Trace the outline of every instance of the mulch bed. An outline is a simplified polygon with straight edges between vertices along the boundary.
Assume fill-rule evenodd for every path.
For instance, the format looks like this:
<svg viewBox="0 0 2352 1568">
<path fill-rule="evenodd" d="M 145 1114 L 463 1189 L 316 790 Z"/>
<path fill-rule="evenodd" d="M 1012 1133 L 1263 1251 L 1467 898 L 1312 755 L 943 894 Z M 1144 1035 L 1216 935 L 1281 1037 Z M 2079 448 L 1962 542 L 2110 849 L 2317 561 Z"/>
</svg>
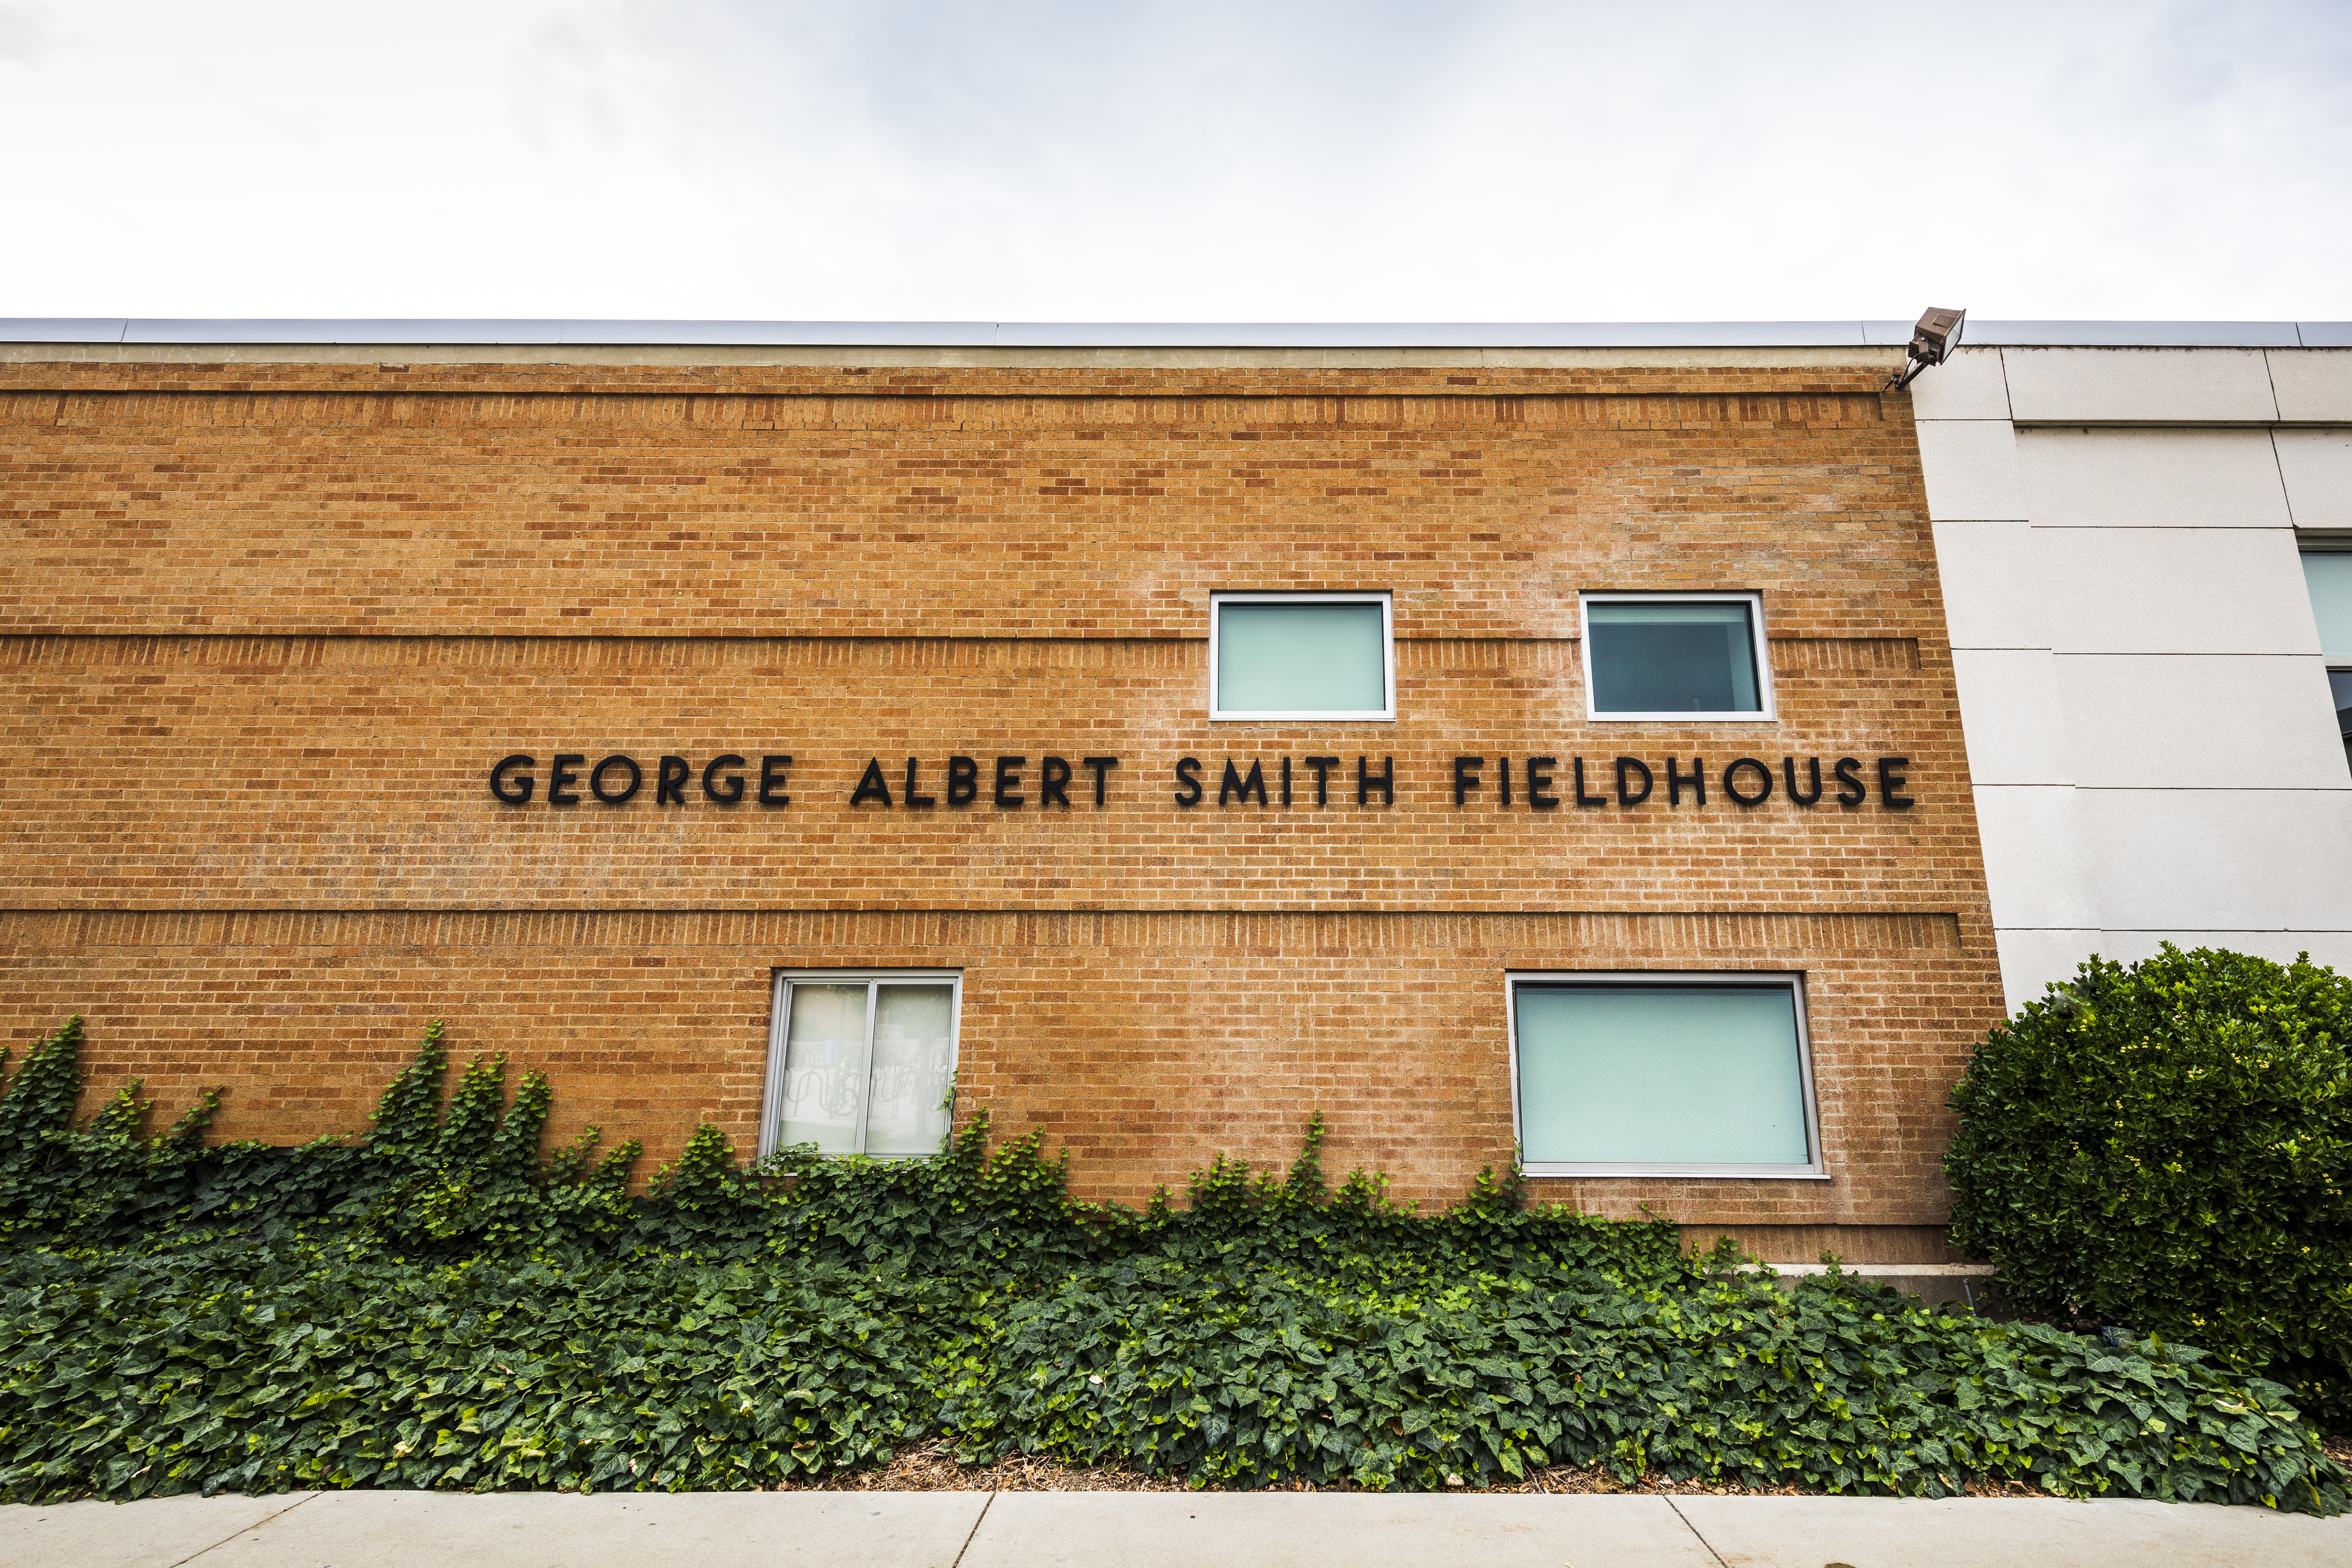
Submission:
<svg viewBox="0 0 2352 1568">
<path fill-rule="evenodd" d="M 1151 1476 L 1137 1469 L 1116 1467 L 1084 1468 L 1022 1455 L 985 1466 L 960 1465 L 948 1444 L 934 1440 L 905 1448 L 885 1468 L 832 1474 L 817 1481 L 780 1489 L 852 1491 L 1182 1491 L 1190 1489 L 1181 1478 Z M 1796 1486 L 1753 1487 L 1673 1478 L 1654 1471 L 1629 1487 L 1604 1469 L 1561 1466 L 1532 1473 L 1524 1482 L 1480 1488 L 1466 1486 L 1447 1489 L 1462 1493 L 1734 1495 L 1808 1495 Z M 1972 1479 L 1964 1489 L 1971 1497 L 2039 1497 L 2050 1495 L 2028 1485 Z M 1348 1485 L 1318 1487 L 1299 1479 L 1259 1489 L 1280 1492 L 1354 1491 L 1364 1489 Z M 2330 1453 L 2341 1462 L 2352 1463 L 2352 1443 L 2330 1444 Z"/>
<path fill-rule="evenodd" d="M 1011 1491 L 1181 1491 L 1188 1489 L 1180 1479 L 1150 1477 L 1136 1469 L 1109 1467 L 1085 1468 L 1020 1455 L 987 1466 L 959 1465 L 949 1444 L 934 1440 L 902 1448 L 886 1468 L 833 1473 L 805 1486 L 778 1489 L 852 1491 L 995 1490 Z"/>
</svg>

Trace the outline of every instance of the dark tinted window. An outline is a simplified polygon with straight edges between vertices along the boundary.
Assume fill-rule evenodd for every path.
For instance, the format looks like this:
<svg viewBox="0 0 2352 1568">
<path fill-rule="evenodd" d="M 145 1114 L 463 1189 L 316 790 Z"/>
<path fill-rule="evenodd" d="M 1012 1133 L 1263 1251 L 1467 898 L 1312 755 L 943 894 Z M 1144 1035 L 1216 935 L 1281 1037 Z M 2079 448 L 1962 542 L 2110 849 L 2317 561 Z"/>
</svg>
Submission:
<svg viewBox="0 0 2352 1568">
<path fill-rule="evenodd" d="M 1592 707 L 1596 713 L 1761 712 L 1749 605 L 1743 602 L 1618 601 L 1587 603 L 1585 615 L 1593 686 Z"/>
</svg>

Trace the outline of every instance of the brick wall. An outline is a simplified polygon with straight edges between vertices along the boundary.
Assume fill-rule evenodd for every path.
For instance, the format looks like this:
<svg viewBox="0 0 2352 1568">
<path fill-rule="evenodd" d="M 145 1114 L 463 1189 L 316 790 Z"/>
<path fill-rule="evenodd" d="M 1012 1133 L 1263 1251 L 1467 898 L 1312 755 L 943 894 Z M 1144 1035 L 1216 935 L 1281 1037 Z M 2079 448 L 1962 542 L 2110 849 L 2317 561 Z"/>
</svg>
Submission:
<svg viewBox="0 0 2352 1568">
<path fill-rule="evenodd" d="M 14 1039 L 86 1012 L 97 1087 L 139 1073 L 170 1099 L 226 1080 L 225 1133 L 289 1138 L 354 1125 L 427 1017 L 554 1077 L 560 1132 L 590 1121 L 672 1152 L 697 1117 L 754 1136 L 772 968 L 906 963 L 965 971 L 962 1095 L 1072 1145 L 1082 1190 L 1132 1199 L 1220 1151 L 1284 1160 L 1308 1109 L 1332 1117 L 1335 1163 L 1384 1165 L 1405 1195 L 1446 1200 L 1510 1148 L 1501 977 L 1509 969 L 1794 969 L 1805 972 L 1830 1183 L 1548 1182 L 1547 1196 L 1740 1226 L 1930 1225 L 1941 1215 L 1942 1095 L 2000 1001 L 1952 681 L 1906 402 L 1879 399 L 1871 370 L 969 370 L 137 364 L 0 366 L 0 674 L 6 680 L 0 994 Z M 1579 589 L 1761 589 L 1781 721 L 1767 725 L 1591 725 L 1581 718 Z M 1393 726 L 1206 723 L 1208 592 L 1278 587 L 1393 590 L 1401 717 Z M 1731 757 L 1906 755 L 1912 808 L 1732 805 L 1718 782 Z M 1493 758 L 1583 757 L 1595 779 L 1620 752 L 1648 759 L 1660 789 L 1640 808 L 1500 805 Z M 1020 810 L 847 804 L 867 759 L 934 784 L 955 754 L 1027 757 Z M 655 802 L 657 758 L 791 752 L 790 807 Z M 648 778 L 625 805 L 544 804 L 555 753 L 633 755 Z M 1214 805 L 1225 757 L 1294 766 L 1294 805 Z M 1045 755 L 1120 757 L 1099 811 L 1081 767 L 1066 813 L 1036 804 Z M 485 775 L 509 752 L 537 759 L 530 805 L 494 803 Z M 1708 804 L 1666 805 L 1667 756 L 1708 759 Z M 1355 804 L 1358 755 L 1396 759 L 1395 803 Z M 1457 752 L 1488 757 L 1482 794 L 1457 810 L 1447 764 Z M 1169 770 L 1185 754 L 1205 762 L 1209 800 L 1181 809 Z M 1318 811 L 1301 759 L 1343 757 Z"/>
</svg>

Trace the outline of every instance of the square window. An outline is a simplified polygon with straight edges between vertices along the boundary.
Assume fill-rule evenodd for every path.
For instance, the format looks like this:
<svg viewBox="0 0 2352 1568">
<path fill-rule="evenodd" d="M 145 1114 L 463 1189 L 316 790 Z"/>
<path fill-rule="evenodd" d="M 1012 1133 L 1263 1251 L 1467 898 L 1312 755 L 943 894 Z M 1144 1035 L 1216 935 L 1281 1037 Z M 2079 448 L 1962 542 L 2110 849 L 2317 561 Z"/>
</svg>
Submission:
<svg viewBox="0 0 2352 1568">
<path fill-rule="evenodd" d="M 1211 720 L 1394 720 L 1393 664 L 1390 595 L 1379 594 L 1213 594 L 1210 630 Z"/>
<path fill-rule="evenodd" d="M 1516 1124 L 1524 1168 L 1535 1175 L 1700 1175 L 1821 1178 L 1822 1173 L 1799 975 L 1518 974 L 1508 981 Z"/>
<path fill-rule="evenodd" d="M 763 1156 L 789 1144 L 814 1143 L 824 1153 L 904 1157 L 937 1153 L 948 1133 L 960 1009 L 961 975 L 950 972 L 780 972 L 773 1004 L 770 1058 L 760 1148 Z"/>
<path fill-rule="evenodd" d="M 1583 651 L 1590 717 L 1603 720 L 1663 721 L 1696 719 L 1756 721 L 1772 718 L 1768 660 L 1759 594 L 1742 593 L 1692 595 L 1588 595 L 1583 599 Z"/>
</svg>

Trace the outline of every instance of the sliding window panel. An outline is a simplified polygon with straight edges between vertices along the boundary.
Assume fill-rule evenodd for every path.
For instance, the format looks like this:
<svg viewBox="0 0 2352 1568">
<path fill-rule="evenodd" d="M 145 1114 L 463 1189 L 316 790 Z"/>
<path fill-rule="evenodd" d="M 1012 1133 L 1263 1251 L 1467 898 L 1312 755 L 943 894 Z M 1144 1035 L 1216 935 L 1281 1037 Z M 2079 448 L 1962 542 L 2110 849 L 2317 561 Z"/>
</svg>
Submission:
<svg viewBox="0 0 2352 1568">
<path fill-rule="evenodd" d="M 813 1143 L 824 1153 L 835 1154 L 857 1152 L 862 1092 L 866 1085 L 870 984 L 793 984 L 788 986 L 789 1007 L 775 1146 Z"/>
<path fill-rule="evenodd" d="M 950 1127 L 950 1108 L 947 1102 L 954 1070 L 954 992 L 947 984 L 880 984 L 877 987 L 865 1148 L 868 1153 L 890 1157 L 938 1153 Z"/>
</svg>

